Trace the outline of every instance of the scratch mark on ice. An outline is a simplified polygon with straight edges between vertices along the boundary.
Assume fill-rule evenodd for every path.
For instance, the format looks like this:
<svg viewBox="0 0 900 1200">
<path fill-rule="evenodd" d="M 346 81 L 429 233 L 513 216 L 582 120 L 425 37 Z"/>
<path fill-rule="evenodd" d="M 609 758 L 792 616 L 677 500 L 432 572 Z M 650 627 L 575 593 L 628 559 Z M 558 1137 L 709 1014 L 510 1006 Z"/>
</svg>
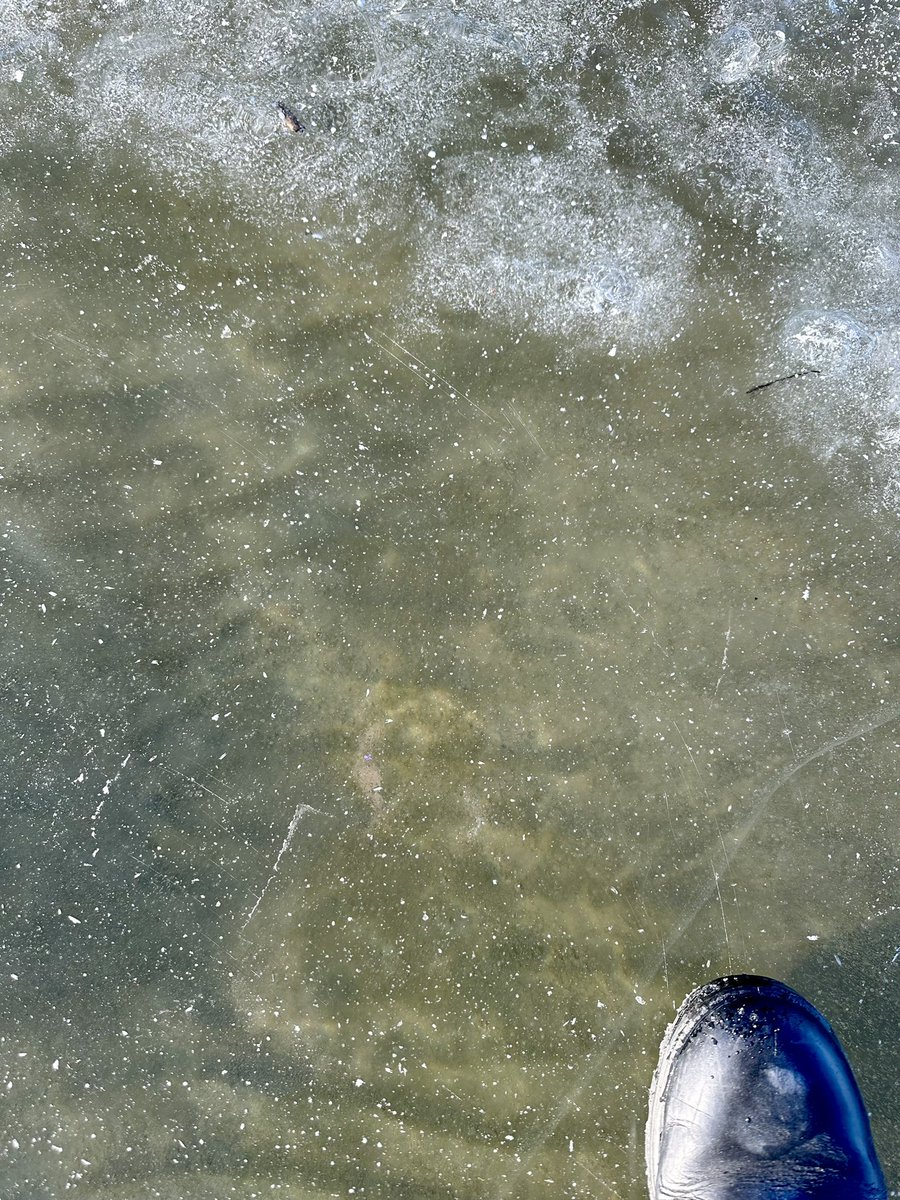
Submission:
<svg viewBox="0 0 900 1200">
<path fill-rule="evenodd" d="M 728 958 L 729 972 L 733 972 L 733 965 L 728 931 L 723 900 L 720 889 L 718 873 L 713 866 L 713 875 L 715 883 L 715 888 L 719 903 L 723 926 L 724 936 Z"/>
<path fill-rule="evenodd" d="M 545 457 L 547 452 L 530 427 L 523 419 L 512 403 L 509 403 L 509 409 L 520 426 L 534 443 Z"/>
<path fill-rule="evenodd" d="M 782 732 L 787 739 L 791 749 L 792 755 L 796 760 L 796 752 L 791 735 L 791 730 L 788 724 L 781 696 L 779 694 L 778 699 L 782 717 L 783 727 Z"/>
<path fill-rule="evenodd" d="M 370 334 L 363 335 L 370 341 L 375 343 L 382 351 L 407 368 L 411 373 L 429 386 L 433 387 L 429 380 L 429 375 L 440 382 L 448 392 L 452 400 L 461 396 L 491 423 L 495 423 L 494 418 L 476 403 L 468 392 L 456 388 L 432 367 L 385 332 L 377 329 Z M 408 357 L 403 359 L 382 342 L 378 340 L 379 336 L 389 342 Z"/>
<path fill-rule="evenodd" d="M 282 858 L 289 848 L 302 818 L 306 814 L 312 812 L 320 813 L 320 811 L 309 805 L 301 803 L 296 809 L 289 824 L 287 832 L 272 869 L 271 873 L 246 919 L 241 926 L 242 930 L 246 928 L 260 906 L 271 884 L 277 875 Z"/>
<path fill-rule="evenodd" d="M 579 1161 L 578 1165 L 583 1170 L 592 1178 L 612 1195 L 617 1200 L 621 1200 L 618 1193 L 608 1184 L 587 1167 L 583 1161 Z"/>
<path fill-rule="evenodd" d="M 729 611 L 728 620 L 728 627 L 725 634 L 725 642 L 719 677 L 715 688 L 714 695 L 718 695 L 720 685 L 727 669 L 727 662 L 728 650 L 732 635 L 731 613 Z"/>
<path fill-rule="evenodd" d="M 703 785 L 703 778 L 700 772 L 690 747 L 687 742 L 677 722 L 672 722 L 682 742 L 689 757 L 695 772 Z"/>
<path fill-rule="evenodd" d="M 641 633 L 649 633 L 653 644 L 667 660 L 672 661 L 672 656 L 660 643 L 657 638 L 654 628 L 644 621 L 644 620 L 631 603 L 627 594 L 622 586 L 617 579 L 611 577 L 611 582 L 621 595 L 624 601 L 626 606 L 638 624 L 642 626 Z"/>
<path fill-rule="evenodd" d="M 227 809 L 231 807 L 232 802 L 218 792 L 209 787 L 193 776 L 184 772 L 179 769 L 172 766 L 164 761 L 160 761 L 159 765 L 165 770 L 170 772 L 189 782 L 220 801 Z"/>
</svg>

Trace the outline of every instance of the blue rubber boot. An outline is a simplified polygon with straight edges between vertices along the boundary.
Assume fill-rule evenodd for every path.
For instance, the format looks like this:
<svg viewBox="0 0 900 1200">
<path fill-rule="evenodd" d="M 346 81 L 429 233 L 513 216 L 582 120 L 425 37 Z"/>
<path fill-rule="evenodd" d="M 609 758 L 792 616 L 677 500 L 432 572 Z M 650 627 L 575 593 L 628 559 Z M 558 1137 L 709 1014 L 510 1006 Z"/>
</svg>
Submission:
<svg viewBox="0 0 900 1200">
<path fill-rule="evenodd" d="M 836 1035 L 821 1014 L 789 986 L 763 977 L 737 975 L 710 982 L 689 994 L 665 1035 L 651 1089 L 646 1137 L 647 1176 L 651 1200 L 886 1200 L 886 1189 L 859 1089 Z"/>
</svg>

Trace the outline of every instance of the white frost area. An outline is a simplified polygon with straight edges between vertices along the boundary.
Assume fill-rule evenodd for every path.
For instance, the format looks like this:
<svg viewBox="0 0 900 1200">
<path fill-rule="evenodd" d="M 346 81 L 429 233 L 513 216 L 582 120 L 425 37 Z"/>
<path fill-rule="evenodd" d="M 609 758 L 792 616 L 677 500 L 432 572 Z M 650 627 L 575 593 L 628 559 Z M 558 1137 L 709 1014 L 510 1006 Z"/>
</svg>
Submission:
<svg viewBox="0 0 900 1200">
<path fill-rule="evenodd" d="M 624 187 L 608 167 L 601 176 L 586 170 L 577 151 L 557 152 L 549 161 L 538 154 L 498 158 L 485 153 L 460 158 L 446 174 L 441 217 L 430 224 L 420 263 L 419 288 L 423 294 L 437 294 L 456 307 L 556 338 L 567 338 L 585 344 L 602 341 L 614 357 L 617 338 L 633 348 L 679 334 L 685 311 L 697 241 L 691 220 L 638 181 Z"/>
<path fill-rule="evenodd" d="M 882 8 L 795 3 L 719 4 L 703 22 L 676 5 L 489 2 L 419 5 L 403 0 L 322 0 L 318 4 L 232 4 L 226 18 L 207 0 L 125 0 L 92 13 L 19 6 L 8 17 L 6 69 L 38 89 L 27 119 L 72 130 L 88 149 L 106 157 L 116 148 L 137 156 L 178 190 L 225 189 L 234 208 L 254 220 L 294 229 L 334 269 L 377 283 L 381 263 L 363 252 L 393 236 L 402 255 L 387 250 L 392 289 L 406 272 L 409 319 L 433 322 L 448 308 L 595 352 L 624 354 L 671 345 L 685 327 L 714 325 L 719 312 L 698 307 L 717 257 L 725 304 L 730 283 L 759 286 L 753 305 L 769 312 L 756 328 L 759 380 L 807 363 L 822 369 L 821 387 L 789 387 L 757 399 L 818 454 L 871 470 L 871 497 L 890 507 L 900 506 L 897 362 L 900 345 L 900 251 L 896 212 L 898 38 L 894 18 Z M 284 131 L 275 102 L 287 103 L 305 128 L 301 135 Z M 72 81 L 72 94 L 61 94 L 51 81 L 61 74 Z"/>
</svg>

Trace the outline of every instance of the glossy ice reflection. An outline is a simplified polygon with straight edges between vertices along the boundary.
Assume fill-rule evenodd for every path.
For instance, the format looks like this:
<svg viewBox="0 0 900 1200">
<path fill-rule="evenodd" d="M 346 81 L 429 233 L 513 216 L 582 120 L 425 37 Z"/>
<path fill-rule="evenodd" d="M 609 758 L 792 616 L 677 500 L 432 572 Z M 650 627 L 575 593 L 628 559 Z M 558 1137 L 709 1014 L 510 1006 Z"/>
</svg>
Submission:
<svg viewBox="0 0 900 1200">
<path fill-rule="evenodd" d="M 774 5 L 707 18 L 676 7 L 358 4 L 216 8 L 158 3 L 76 12 L 33 6 L 10 13 L 0 81 L 16 119 L 2 128 L 2 377 L 4 797 L 2 1066 L 9 1112 L 0 1143 L 4 1197 L 424 1196 L 642 1196 L 644 1100 L 662 1028 L 690 986 L 733 967 L 785 977 L 831 1015 L 859 1072 L 888 1176 L 895 1174 L 896 764 L 897 345 L 893 38 L 884 13 Z M 295 113 L 305 132 L 284 128 L 276 104 Z"/>
</svg>

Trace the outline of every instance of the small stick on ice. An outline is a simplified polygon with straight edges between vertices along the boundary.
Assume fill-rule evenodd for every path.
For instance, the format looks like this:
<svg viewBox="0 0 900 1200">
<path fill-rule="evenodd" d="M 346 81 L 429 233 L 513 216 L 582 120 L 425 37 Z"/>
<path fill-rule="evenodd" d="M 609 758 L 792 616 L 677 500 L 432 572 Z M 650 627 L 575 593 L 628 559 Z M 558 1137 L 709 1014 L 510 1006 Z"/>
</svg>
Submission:
<svg viewBox="0 0 900 1200">
<path fill-rule="evenodd" d="M 772 386 L 776 384 L 807 376 L 811 374 L 819 375 L 821 371 L 814 368 L 808 368 L 798 372 L 757 385 L 747 390 L 746 394 L 749 395 Z"/>
</svg>

